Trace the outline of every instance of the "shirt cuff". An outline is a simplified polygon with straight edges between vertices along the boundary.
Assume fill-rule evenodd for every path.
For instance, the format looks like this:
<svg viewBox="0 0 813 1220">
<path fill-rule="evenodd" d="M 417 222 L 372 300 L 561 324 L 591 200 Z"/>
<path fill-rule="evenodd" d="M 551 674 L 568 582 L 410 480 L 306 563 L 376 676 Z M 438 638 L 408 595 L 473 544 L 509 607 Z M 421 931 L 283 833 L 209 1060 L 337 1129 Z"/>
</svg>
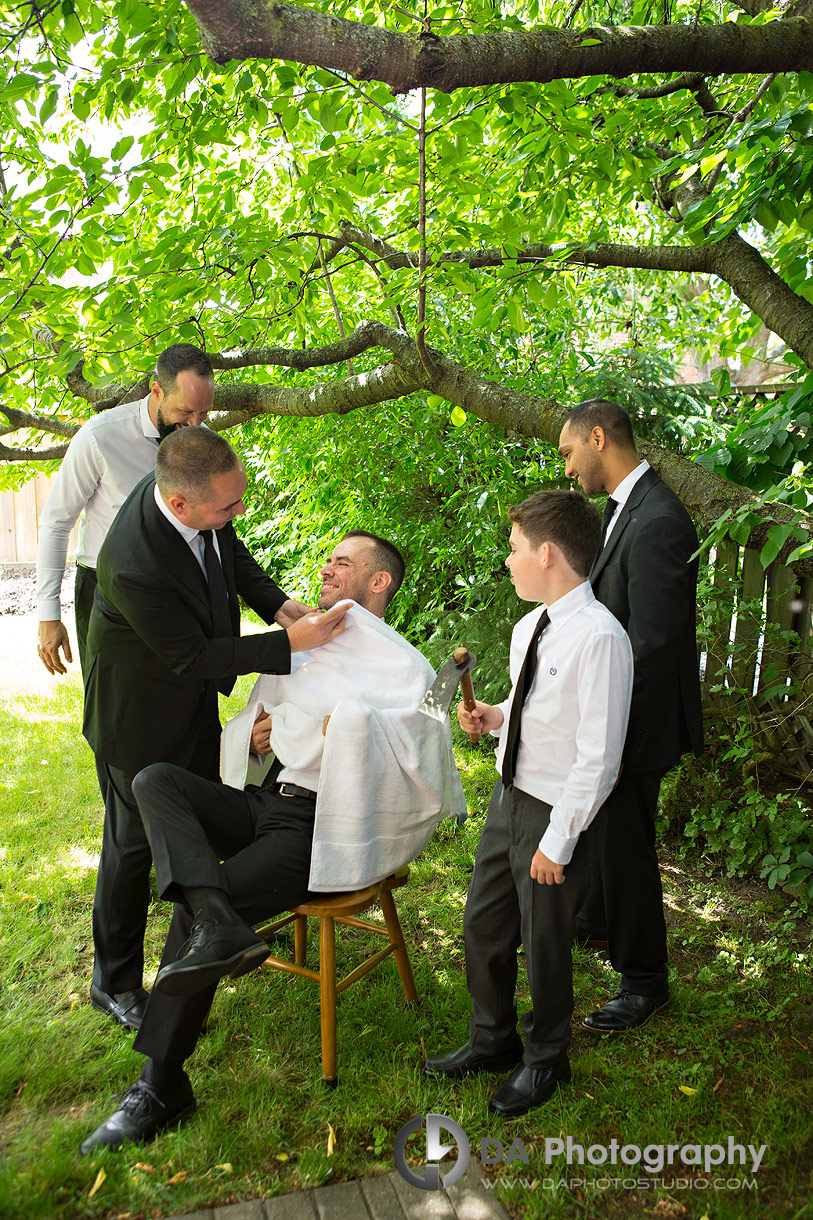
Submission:
<svg viewBox="0 0 813 1220">
<path fill-rule="evenodd" d="M 61 608 L 60 599 L 58 598 L 38 599 L 38 622 L 61 620 Z"/>
<path fill-rule="evenodd" d="M 565 837 L 557 832 L 549 825 L 542 837 L 539 844 L 539 850 L 552 861 L 557 864 L 565 865 L 570 862 L 579 836 L 573 838 Z"/>
</svg>

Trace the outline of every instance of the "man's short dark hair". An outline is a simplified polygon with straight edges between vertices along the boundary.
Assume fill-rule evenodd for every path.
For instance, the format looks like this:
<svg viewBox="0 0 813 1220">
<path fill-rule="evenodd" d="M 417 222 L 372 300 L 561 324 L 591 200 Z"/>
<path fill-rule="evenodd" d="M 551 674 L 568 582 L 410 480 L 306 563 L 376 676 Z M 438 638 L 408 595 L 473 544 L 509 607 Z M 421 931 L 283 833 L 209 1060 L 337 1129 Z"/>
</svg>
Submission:
<svg viewBox="0 0 813 1220">
<path fill-rule="evenodd" d="M 571 490 L 550 489 L 538 491 L 521 503 L 508 509 L 509 519 L 520 528 L 535 550 L 547 541 L 559 547 L 571 568 L 580 576 L 586 577 L 599 549 L 601 533 L 601 519 L 598 512 L 581 493 Z"/>
<path fill-rule="evenodd" d="M 631 421 L 627 412 L 618 404 L 610 400 L 593 399 L 580 402 L 570 411 L 565 421 L 581 438 L 586 439 L 594 427 L 601 427 L 610 442 L 619 448 L 635 451 L 635 443 Z"/>
<path fill-rule="evenodd" d="M 164 438 L 158 448 L 155 469 L 156 482 L 162 495 L 179 494 L 194 502 L 207 499 L 211 490 L 211 482 L 214 477 L 232 472 L 239 464 L 238 456 L 226 440 L 218 433 L 208 428 L 190 426 L 177 429 Z"/>
<path fill-rule="evenodd" d="M 369 531 L 357 529 L 344 532 L 343 539 L 357 537 L 369 539 L 375 544 L 372 553 L 372 563 L 376 570 L 383 570 L 388 572 L 392 578 L 391 583 L 387 591 L 387 606 L 402 585 L 406 568 L 405 560 L 395 545 L 389 541 Z"/>
<path fill-rule="evenodd" d="M 159 355 L 155 371 L 155 377 L 166 395 L 176 390 L 176 382 L 178 374 L 191 369 L 199 377 L 213 377 L 213 371 L 210 359 L 206 353 L 194 345 L 186 343 L 179 343 L 171 346 Z"/>
</svg>

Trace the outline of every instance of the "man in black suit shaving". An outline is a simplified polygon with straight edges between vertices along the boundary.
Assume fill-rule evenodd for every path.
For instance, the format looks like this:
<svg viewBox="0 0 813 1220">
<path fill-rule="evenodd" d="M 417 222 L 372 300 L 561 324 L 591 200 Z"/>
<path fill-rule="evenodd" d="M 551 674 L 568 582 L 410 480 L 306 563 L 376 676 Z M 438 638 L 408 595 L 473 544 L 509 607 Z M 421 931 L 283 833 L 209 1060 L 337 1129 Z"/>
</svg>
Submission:
<svg viewBox="0 0 813 1220">
<path fill-rule="evenodd" d="M 210 429 L 188 428 L 169 434 L 158 448 L 155 475 L 145 476 L 122 505 L 97 559 L 98 586 L 88 631 L 84 732 L 108 781 L 105 822 L 93 917 L 95 960 L 90 1001 L 130 1028 L 139 1028 L 147 998 L 142 986 L 143 940 L 149 896 L 150 849 L 131 789 L 132 778 L 147 764 L 167 760 L 202 776 L 217 777 L 219 749 L 218 689 L 228 694 L 238 673 L 290 671 L 290 652 L 318 647 L 342 629 L 343 611 L 320 615 L 291 600 L 269 579 L 237 537 L 230 522 L 244 510 L 245 470 L 226 440 Z M 276 619 L 288 629 L 240 638 L 239 594 L 268 624 Z"/>
</svg>

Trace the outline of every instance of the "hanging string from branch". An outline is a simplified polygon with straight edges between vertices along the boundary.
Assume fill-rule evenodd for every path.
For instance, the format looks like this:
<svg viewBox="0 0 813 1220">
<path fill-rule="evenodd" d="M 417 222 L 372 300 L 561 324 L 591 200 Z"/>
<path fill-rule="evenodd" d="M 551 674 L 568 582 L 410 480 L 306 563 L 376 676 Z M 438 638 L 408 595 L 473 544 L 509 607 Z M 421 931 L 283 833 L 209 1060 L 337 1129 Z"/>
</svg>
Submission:
<svg viewBox="0 0 813 1220">
<path fill-rule="evenodd" d="M 420 239 L 418 299 L 418 322 L 416 336 L 416 344 L 422 364 L 432 385 L 438 380 L 439 371 L 429 355 L 425 341 L 426 319 L 427 261 L 426 232 L 426 88 L 421 88 L 421 109 L 418 139 L 419 163 L 419 235 Z M 428 20 L 426 26 L 428 32 Z"/>
</svg>

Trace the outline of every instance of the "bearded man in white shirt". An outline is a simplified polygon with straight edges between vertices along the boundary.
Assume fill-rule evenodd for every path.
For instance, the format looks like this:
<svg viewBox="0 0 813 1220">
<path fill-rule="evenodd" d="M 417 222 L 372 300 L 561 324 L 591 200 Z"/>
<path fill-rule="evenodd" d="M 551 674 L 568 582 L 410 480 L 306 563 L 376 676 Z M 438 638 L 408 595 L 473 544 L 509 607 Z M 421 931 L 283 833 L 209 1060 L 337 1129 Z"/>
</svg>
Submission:
<svg viewBox="0 0 813 1220">
<path fill-rule="evenodd" d="M 39 540 L 37 564 L 38 655 L 51 674 L 64 674 L 73 658 L 68 632 L 61 618 L 60 592 L 70 533 L 78 518 L 82 515 L 78 542 L 75 605 L 78 656 L 83 673 L 86 636 L 96 583 L 96 563 L 99 550 L 120 507 L 138 482 L 154 468 L 158 442 L 175 429 L 204 423 L 213 403 L 214 386 L 212 365 L 207 354 L 191 344 L 174 344 L 159 355 L 148 396 L 107 410 L 86 421 L 73 437 L 55 479 L 39 523 Z"/>
<path fill-rule="evenodd" d="M 467 985 L 473 1000 L 469 1042 L 453 1051 L 426 1059 L 425 1072 L 455 1078 L 482 1071 L 515 1069 L 488 1105 L 493 1113 L 512 1118 L 546 1102 L 560 1085 L 570 1080 L 568 1050 L 573 1002 L 571 949 L 577 913 L 588 889 L 593 867 L 599 812 L 618 777 L 632 690 L 632 652 L 627 635 L 612 614 L 597 601 L 586 578 L 600 539 L 599 515 L 580 494 L 566 491 L 542 491 L 508 511 L 513 525 L 506 564 L 520 599 L 545 602 L 517 623 L 510 648 L 511 696 L 498 707 L 479 702 L 471 713 L 458 706 L 458 718 L 465 731 L 490 731 L 499 737 L 496 768 L 500 771 L 480 841 L 464 917 Z M 521 1018 L 525 1046 L 517 1033 L 515 993 L 519 944 L 524 948 L 532 1010 Z"/>
</svg>

